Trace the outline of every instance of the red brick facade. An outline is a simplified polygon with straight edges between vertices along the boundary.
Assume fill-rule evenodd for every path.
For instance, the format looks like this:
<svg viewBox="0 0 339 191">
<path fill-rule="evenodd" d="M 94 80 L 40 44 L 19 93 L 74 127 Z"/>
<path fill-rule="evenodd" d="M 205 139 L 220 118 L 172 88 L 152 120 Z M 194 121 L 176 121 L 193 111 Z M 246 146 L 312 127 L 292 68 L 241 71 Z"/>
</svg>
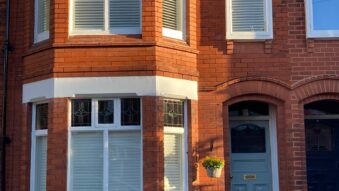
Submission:
<svg viewBox="0 0 339 191">
<path fill-rule="evenodd" d="M 131 76 L 162 76 L 198 82 L 198 100 L 188 100 L 188 155 L 189 165 L 188 178 L 190 191 L 230 191 L 230 185 L 230 153 L 228 119 L 228 105 L 247 100 L 263 101 L 274 106 L 276 110 L 280 191 L 307 191 L 304 121 L 304 104 L 319 100 L 331 99 L 339 100 L 339 40 L 333 39 L 323 40 L 306 38 L 304 2 L 295 0 L 288 1 L 280 0 L 273 0 L 273 22 L 274 40 L 244 42 L 226 40 L 225 0 L 187 0 L 186 20 L 187 36 L 186 42 L 171 39 L 162 36 L 162 0 L 142 0 L 142 35 L 68 36 L 69 0 L 51 1 L 50 39 L 33 45 L 34 7 L 33 0 L 11 0 L 10 42 L 14 49 L 9 55 L 9 89 L 7 135 L 12 141 L 6 148 L 6 191 L 28 191 L 30 182 L 30 151 L 32 103 L 22 103 L 22 85 L 28 83 L 55 77 Z M 143 183 L 144 191 L 162 191 L 164 183 L 163 129 L 162 96 L 145 96 L 141 97 L 143 106 Z M 49 115 L 47 191 L 66 191 L 67 181 L 67 142 L 69 97 L 49 99 Z M 208 178 L 200 162 L 207 155 L 214 155 L 224 158 L 226 163 L 222 178 L 216 179 Z M 5 0 L 0 0 L 0 33 L 4 34 Z M 214 145 L 214 150 L 210 150 L 211 141 Z M 0 47 L 4 42 L 0 35 Z M 1 65 L 3 56 L 0 51 Z"/>
</svg>

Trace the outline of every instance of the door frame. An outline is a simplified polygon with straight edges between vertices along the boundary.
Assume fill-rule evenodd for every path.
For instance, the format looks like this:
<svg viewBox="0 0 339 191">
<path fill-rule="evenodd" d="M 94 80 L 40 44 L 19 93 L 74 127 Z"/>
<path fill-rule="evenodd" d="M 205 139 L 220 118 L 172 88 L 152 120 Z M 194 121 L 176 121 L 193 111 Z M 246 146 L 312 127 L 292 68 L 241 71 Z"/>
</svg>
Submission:
<svg viewBox="0 0 339 191">
<path fill-rule="evenodd" d="M 270 149 L 271 156 L 270 154 L 271 161 L 271 165 L 272 187 L 273 191 L 279 191 L 279 170 L 278 149 L 277 133 L 276 116 L 276 108 L 270 104 L 268 102 L 269 108 L 269 116 L 248 117 L 228 117 L 228 121 L 227 121 L 229 129 L 228 134 L 229 132 L 229 145 L 231 148 L 231 140 L 230 127 L 229 125 L 231 120 L 269 120 L 269 131 Z M 231 174 L 232 170 L 230 167 L 230 172 Z M 230 156 L 231 154 L 231 149 L 230 151 Z M 231 156 L 228 157 L 231 158 Z"/>
</svg>

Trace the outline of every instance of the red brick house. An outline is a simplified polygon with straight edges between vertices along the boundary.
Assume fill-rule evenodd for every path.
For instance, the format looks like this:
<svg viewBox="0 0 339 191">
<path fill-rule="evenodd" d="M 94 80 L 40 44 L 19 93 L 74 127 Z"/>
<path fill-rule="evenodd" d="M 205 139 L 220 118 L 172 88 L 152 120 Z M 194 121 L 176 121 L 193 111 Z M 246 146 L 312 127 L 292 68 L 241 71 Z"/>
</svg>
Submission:
<svg viewBox="0 0 339 191">
<path fill-rule="evenodd" d="M 1 95 L 7 107 L 2 104 L 1 149 L 1 190 L 14 191 L 231 191 L 339 191 L 339 0 L 297 0 L 100 0 L 0 0 L 0 34 L 0 44 L 4 51 L 0 52 L 2 68 Z M 225 159 L 225 167 L 220 178 L 209 178 L 201 164 L 204 156 L 215 156 Z"/>
</svg>

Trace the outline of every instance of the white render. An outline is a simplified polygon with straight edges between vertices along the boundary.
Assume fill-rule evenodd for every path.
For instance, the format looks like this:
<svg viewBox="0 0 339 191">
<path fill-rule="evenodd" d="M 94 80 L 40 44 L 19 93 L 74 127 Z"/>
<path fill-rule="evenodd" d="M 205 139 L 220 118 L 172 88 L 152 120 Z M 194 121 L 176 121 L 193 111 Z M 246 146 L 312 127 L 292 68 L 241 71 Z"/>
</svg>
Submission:
<svg viewBox="0 0 339 191">
<path fill-rule="evenodd" d="M 76 77 L 54 78 L 28 83 L 23 85 L 23 103 L 42 101 L 43 100 L 53 98 L 74 97 L 85 96 L 87 95 L 91 97 L 128 95 L 143 96 L 160 96 L 172 98 L 177 98 L 197 100 L 198 98 L 198 86 L 197 81 L 186 80 L 159 76 L 128 76 L 124 77 Z"/>
</svg>

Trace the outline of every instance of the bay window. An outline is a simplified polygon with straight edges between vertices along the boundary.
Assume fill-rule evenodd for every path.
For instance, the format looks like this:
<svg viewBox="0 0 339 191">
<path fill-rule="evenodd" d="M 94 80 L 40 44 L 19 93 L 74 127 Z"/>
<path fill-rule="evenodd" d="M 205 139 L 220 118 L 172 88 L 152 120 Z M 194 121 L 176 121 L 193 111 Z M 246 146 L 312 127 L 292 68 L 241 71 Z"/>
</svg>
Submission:
<svg viewBox="0 0 339 191">
<path fill-rule="evenodd" d="M 185 125 L 185 115 L 186 111 L 185 106 L 183 101 L 179 100 L 166 99 L 164 102 L 164 159 L 164 168 L 165 172 L 164 183 L 164 191 L 187 191 L 186 184 L 187 180 L 186 171 L 185 167 L 187 166 L 186 159 L 185 144 L 186 138 Z"/>
<path fill-rule="evenodd" d="M 69 190 L 74 191 L 83 191 L 87 190 L 104 191 L 142 191 L 142 160 L 141 117 L 140 98 L 114 98 L 112 99 L 74 99 L 71 103 L 71 122 L 69 144 Z"/>
<path fill-rule="evenodd" d="M 71 14 L 70 31 L 71 35 L 79 35 L 83 34 L 87 35 L 96 34 L 141 34 L 141 0 L 71 0 Z"/>
<path fill-rule="evenodd" d="M 272 0 L 226 0 L 227 7 L 226 12 L 227 18 L 226 20 L 227 32 L 226 39 L 243 40 L 254 40 L 271 39 L 273 38 L 272 9 Z"/>
<path fill-rule="evenodd" d="M 31 146 L 31 178 L 30 191 L 46 191 L 46 185 L 47 163 L 47 145 L 48 123 L 48 103 L 42 104 L 37 104 L 33 106 L 33 120 Z"/>
<path fill-rule="evenodd" d="M 185 0 L 163 0 L 163 17 L 162 21 L 163 23 L 163 27 L 162 32 L 163 30 L 163 36 L 164 36 L 177 39 L 184 40 L 185 22 Z"/>
<path fill-rule="evenodd" d="M 307 37 L 312 38 L 322 38 L 335 37 L 339 37 L 339 13 L 338 9 L 339 5 L 339 0 L 305 0 L 306 11 Z"/>
</svg>

